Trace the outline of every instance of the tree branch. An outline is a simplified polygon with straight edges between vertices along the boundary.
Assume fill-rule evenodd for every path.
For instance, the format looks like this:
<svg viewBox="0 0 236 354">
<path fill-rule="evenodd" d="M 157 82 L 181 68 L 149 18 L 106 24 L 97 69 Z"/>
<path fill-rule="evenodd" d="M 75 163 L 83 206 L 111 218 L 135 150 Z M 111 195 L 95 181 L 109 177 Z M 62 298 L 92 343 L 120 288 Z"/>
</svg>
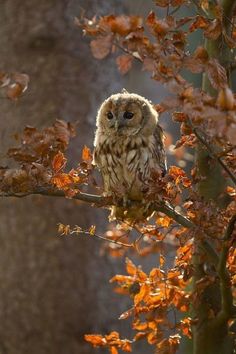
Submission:
<svg viewBox="0 0 236 354">
<path fill-rule="evenodd" d="M 226 172 L 231 179 L 234 184 L 236 185 L 236 177 L 224 162 L 221 156 L 218 156 L 214 151 L 212 147 L 207 141 L 205 137 L 202 132 L 200 132 L 195 126 L 194 128 L 191 122 L 191 126 L 192 128 L 194 133 L 198 139 L 207 149 L 211 158 L 213 158 L 217 160 L 221 166 Z"/>
<path fill-rule="evenodd" d="M 154 202 L 152 206 L 153 211 L 161 212 L 173 219 L 179 224 L 188 229 L 192 229 L 197 227 L 194 223 L 185 216 L 176 211 L 173 207 L 168 204 L 163 202 L 159 203 Z M 98 195 L 94 195 L 85 193 L 78 193 L 69 199 L 74 199 L 89 203 L 98 207 L 110 207 L 115 204 L 111 197 L 106 197 Z M 42 188 L 38 188 L 28 193 L 24 193 L 4 192 L 0 193 L 0 197 L 15 197 L 20 198 L 25 197 L 31 195 L 38 195 L 58 197 L 66 197 L 64 191 L 52 189 Z M 201 245 L 209 256 L 213 264 L 217 266 L 219 261 L 218 256 L 214 249 L 207 240 L 203 240 L 205 241 L 201 241 Z"/>
</svg>

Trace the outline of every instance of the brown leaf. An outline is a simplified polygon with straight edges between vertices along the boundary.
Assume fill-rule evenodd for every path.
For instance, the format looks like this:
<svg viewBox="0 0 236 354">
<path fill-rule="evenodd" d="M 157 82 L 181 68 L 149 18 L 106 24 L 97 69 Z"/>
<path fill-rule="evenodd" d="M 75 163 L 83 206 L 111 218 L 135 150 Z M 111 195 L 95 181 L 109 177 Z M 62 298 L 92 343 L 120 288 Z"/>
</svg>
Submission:
<svg viewBox="0 0 236 354">
<path fill-rule="evenodd" d="M 52 163 L 52 167 L 53 169 L 56 173 L 60 171 L 65 165 L 67 161 L 67 159 L 65 158 L 63 153 L 62 152 L 58 152 L 54 157 Z"/>
<path fill-rule="evenodd" d="M 112 40 L 113 36 L 112 35 L 108 35 L 104 37 L 100 37 L 96 39 L 91 41 L 90 45 L 93 56 L 97 59 L 104 59 L 110 53 L 112 45 Z"/>
<path fill-rule="evenodd" d="M 85 340 L 90 343 L 94 346 L 96 347 L 98 346 L 102 346 L 106 345 L 106 342 L 105 337 L 104 339 L 101 335 L 95 334 L 88 334 L 84 336 Z"/>
<path fill-rule="evenodd" d="M 1 87 L 5 87 L 5 86 L 9 85 L 11 80 L 9 74 L 5 72 L 2 72 L 1 70 L 0 75 L 0 85 Z"/>
<path fill-rule="evenodd" d="M 148 285 L 147 284 L 143 284 L 140 289 L 139 293 L 135 295 L 134 300 L 134 304 L 136 305 L 140 303 L 141 301 L 145 299 L 145 298 L 148 294 L 150 289 Z"/>
<path fill-rule="evenodd" d="M 223 31 L 223 34 L 225 41 L 229 47 L 233 49 L 236 48 L 236 43 L 235 38 L 230 37 L 226 32 L 227 31 Z"/>
<path fill-rule="evenodd" d="M 221 35 L 222 31 L 222 25 L 220 21 L 218 19 L 214 19 L 214 20 L 210 22 L 210 23 L 204 31 L 204 34 L 206 38 L 210 39 L 215 40 Z"/>
<path fill-rule="evenodd" d="M 188 117 L 185 113 L 181 112 L 174 112 L 172 115 L 172 119 L 177 122 L 182 122 L 186 121 Z"/>
<path fill-rule="evenodd" d="M 153 11 L 151 11 L 148 16 L 146 20 L 146 23 L 149 28 L 153 34 L 158 36 L 160 38 L 164 37 L 168 32 L 170 29 L 170 27 L 166 21 L 158 19 Z"/>
<path fill-rule="evenodd" d="M 219 91 L 217 99 L 217 103 L 221 109 L 228 110 L 232 110 L 234 107 L 235 101 L 233 93 L 230 88 L 226 87 Z"/>
<path fill-rule="evenodd" d="M 129 275 L 135 275 L 137 272 L 137 268 L 131 260 L 127 257 L 126 260 L 126 270 Z"/>
<path fill-rule="evenodd" d="M 12 76 L 12 80 L 21 85 L 22 87 L 22 92 L 25 92 L 27 90 L 29 82 L 29 76 L 27 74 L 19 73 L 13 73 Z"/>
<path fill-rule="evenodd" d="M 213 88 L 217 89 L 215 90 L 224 89 L 226 86 L 227 88 L 227 76 L 225 68 L 215 59 L 214 58 L 209 60 L 209 63 L 207 67 L 207 74 L 210 82 Z"/>
<path fill-rule="evenodd" d="M 121 349 L 126 352 L 132 352 L 132 350 L 131 343 L 126 340 L 126 341 L 123 342 L 121 346 Z"/>
<path fill-rule="evenodd" d="M 209 56 L 207 50 L 203 47 L 199 46 L 199 48 L 198 46 L 193 54 L 193 57 L 200 60 L 202 64 L 204 64 L 208 62 Z"/>
<path fill-rule="evenodd" d="M 57 188 L 62 189 L 66 187 L 69 187 L 70 184 L 73 183 L 73 178 L 67 174 L 65 173 L 59 173 L 52 177 L 52 182 Z"/>
<path fill-rule="evenodd" d="M 205 18 L 202 16 L 197 16 L 195 20 L 191 25 L 189 28 L 189 31 L 192 32 L 198 29 L 206 29 L 208 27 L 209 23 L 209 21 Z"/>
<path fill-rule="evenodd" d="M 169 169 L 169 174 L 175 178 L 180 177 L 185 177 L 185 172 L 179 167 L 175 166 L 171 166 Z"/>
<path fill-rule="evenodd" d="M 185 0 L 171 0 L 171 6 L 176 7 L 177 7 L 185 3 L 187 1 Z"/>
<path fill-rule="evenodd" d="M 14 83 L 10 85 L 7 89 L 6 94 L 8 98 L 12 100 L 16 100 L 20 97 L 23 92 L 23 86 L 21 84 L 17 83 Z"/>
<path fill-rule="evenodd" d="M 110 346 L 109 349 L 110 349 L 110 353 L 113 354 L 118 354 L 118 351 L 116 347 L 114 346 Z"/>
<path fill-rule="evenodd" d="M 82 153 L 82 160 L 87 163 L 90 163 L 92 160 L 93 159 L 92 154 L 90 150 L 87 146 L 84 146 Z"/>
<path fill-rule="evenodd" d="M 113 15 L 108 15 L 110 16 L 105 16 L 100 19 L 99 24 L 100 27 L 107 32 L 110 31 L 114 33 L 118 34 L 121 36 L 126 36 L 130 33 L 137 30 L 141 25 L 142 27 L 142 18 L 139 16 L 131 16 L 121 15 L 117 16 Z"/>
<path fill-rule="evenodd" d="M 124 75 L 131 69 L 133 60 L 133 56 L 131 55 L 121 55 L 116 58 L 116 61 L 118 68 L 122 75 Z"/>
<path fill-rule="evenodd" d="M 145 59 L 144 57 L 142 70 L 145 71 L 149 71 L 153 72 L 156 68 L 156 61 L 154 59 L 146 57 Z"/>
<path fill-rule="evenodd" d="M 156 5 L 160 7 L 167 7 L 169 4 L 169 0 L 155 0 Z"/>
</svg>

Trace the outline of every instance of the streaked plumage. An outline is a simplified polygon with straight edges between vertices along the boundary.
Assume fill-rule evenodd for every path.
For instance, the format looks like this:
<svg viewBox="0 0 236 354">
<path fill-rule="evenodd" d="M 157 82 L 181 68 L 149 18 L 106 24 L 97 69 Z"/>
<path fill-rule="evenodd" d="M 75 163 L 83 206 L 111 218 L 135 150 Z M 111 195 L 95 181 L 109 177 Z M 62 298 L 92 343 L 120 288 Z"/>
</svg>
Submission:
<svg viewBox="0 0 236 354">
<path fill-rule="evenodd" d="M 152 172 L 157 172 L 163 175 L 166 169 L 166 160 L 163 142 L 163 133 L 161 128 L 158 123 L 158 115 L 148 100 L 141 96 L 124 91 L 120 93 L 111 96 L 102 103 L 97 115 L 97 129 L 95 135 L 94 148 L 94 162 L 101 171 L 104 183 L 104 189 L 105 195 L 112 195 L 117 197 L 121 197 L 125 200 L 131 200 L 142 201 L 144 197 L 144 188 L 148 183 Z M 113 208 L 112 217 L 124 219 L 129 218 L 126 208 Z"/>
</svg>

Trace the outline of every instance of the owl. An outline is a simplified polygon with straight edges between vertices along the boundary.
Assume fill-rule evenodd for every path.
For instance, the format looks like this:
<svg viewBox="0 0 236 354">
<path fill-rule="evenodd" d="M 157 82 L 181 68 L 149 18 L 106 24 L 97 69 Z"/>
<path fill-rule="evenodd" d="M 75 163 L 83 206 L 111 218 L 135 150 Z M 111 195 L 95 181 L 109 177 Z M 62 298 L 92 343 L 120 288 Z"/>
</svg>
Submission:
<svg viewBox="0 0 236 354">
<path fill-rule="evenodd" d="M 128 92 L 124 89 L 121 93 L 113 94 L 103 102 L 97 114 L 93 161 L 101 172 L 103 179 L 105 196 L 111 196 L 123 199 L 123 206 L 113 206 L 110 219 L 127 220 L 134 222 L 147 217 L 147 212 L 143 203 L 145 195 L 145 187 L 150 179 L 153 172 L 157 173 L 163 176 L 166 171 L 166 158 L 163 141 L 164 137 L 162 129 L 158 123 L 158 115 L 149 101 L 140 95 Z M 132 207 L 132 201 L 137 201 L 142 203 L 137 203 Z"/>
</svg>

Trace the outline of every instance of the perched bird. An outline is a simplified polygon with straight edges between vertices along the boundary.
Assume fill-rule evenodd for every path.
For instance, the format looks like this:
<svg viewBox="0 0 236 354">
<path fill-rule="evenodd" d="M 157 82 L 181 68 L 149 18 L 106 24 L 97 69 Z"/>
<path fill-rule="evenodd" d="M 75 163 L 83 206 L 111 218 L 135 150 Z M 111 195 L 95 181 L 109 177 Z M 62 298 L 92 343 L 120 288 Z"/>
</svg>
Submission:
<svg viewBox="0 0 236 354">
<path fill-rule="evenodd" d="M 96 129 L 94 145 L 94 163 L 100 170 L 103 178 L 104 186 L 104 195 L 111 196 L 123 199 L 123 206 L 113 206 L 110 219 L 129 220 L 133 222 L 147 218 L 147 213 L 144 206 L 136 206 L 132 207 L 131 201 L 144 201 L 144 187 L 147 186 L 153 172 L 164 175 L 166 171 L 166 157 L 163 142 L 164 137 L 162 129 L 158 123 L 158 115 L 149 101 L 140 95 L 128 92 L 124 89 L 122 92 L 112 95 L 103 102 L 97 114 Z"/>
</svg>

